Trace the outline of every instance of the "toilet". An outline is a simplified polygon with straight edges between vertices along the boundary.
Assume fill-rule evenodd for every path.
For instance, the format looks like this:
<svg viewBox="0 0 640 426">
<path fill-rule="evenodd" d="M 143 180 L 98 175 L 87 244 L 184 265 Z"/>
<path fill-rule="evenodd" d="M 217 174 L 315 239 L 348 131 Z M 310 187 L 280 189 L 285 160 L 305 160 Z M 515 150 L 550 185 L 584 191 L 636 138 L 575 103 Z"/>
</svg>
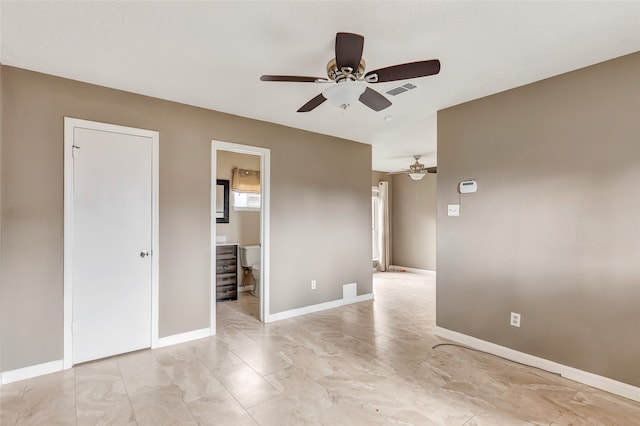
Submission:
<svg viewBox="0 0 640 426">
<path fill-rule="evenodd" d="M 247 270 L 251 270 L 254 283 L 254 288 L 251 292 L 253 295 L 259 297 L 260 279 L 260 265 L 261 249 L 260 245 L 250 245 L 246 246 L 240 246 L 240 263 L 246 274 Z"/>
</svg>

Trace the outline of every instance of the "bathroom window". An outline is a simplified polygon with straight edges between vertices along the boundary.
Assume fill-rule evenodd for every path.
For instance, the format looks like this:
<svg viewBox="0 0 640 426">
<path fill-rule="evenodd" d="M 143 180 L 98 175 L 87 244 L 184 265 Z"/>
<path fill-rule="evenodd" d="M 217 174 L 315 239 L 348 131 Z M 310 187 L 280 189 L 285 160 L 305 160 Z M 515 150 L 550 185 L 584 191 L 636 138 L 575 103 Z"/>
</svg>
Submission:
<svg viewBox="0 0 640 426">
<path fill-rule="evenodd" d="M 261 206 L 260 195 L 259 193 L 253 193 L 239 192 L 233 191 L 233 199 L 234 201 L 233 206 L 234 210 L 239 211 L 259 211 Z"/>
</svg>

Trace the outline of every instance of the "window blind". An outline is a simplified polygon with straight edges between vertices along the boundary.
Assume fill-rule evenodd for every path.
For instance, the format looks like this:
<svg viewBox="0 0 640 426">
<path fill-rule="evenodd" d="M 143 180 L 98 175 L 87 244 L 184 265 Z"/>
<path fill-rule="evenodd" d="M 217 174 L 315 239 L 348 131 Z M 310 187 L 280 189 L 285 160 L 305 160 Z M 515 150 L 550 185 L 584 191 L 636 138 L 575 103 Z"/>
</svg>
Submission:
<svg viewBox="0 0 640 426">
<path fill-rule="evenodd" d="M 232 190 L 237 192 L 252 193 L 260 193 L 260 171 L 256 170 L 250 170 L 246 169 L 234 168 L 232 172 Z"/>
</svg>

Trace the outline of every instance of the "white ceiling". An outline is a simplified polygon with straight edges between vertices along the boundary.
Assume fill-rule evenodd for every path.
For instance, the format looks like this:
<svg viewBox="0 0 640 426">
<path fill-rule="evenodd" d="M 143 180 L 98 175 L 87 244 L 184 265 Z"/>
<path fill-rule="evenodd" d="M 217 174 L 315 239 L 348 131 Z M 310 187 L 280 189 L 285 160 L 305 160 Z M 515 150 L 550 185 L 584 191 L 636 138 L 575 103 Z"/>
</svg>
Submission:
<svg viewBox="0 0 640 426">
<path fill-rule="evenodd" d="M 9 65 L 340 137 L 373 145 L 373 170 L 398 171 L 413 162 L 412 154 L 422 154 L 426 166 L 436 165 L 436 114 L 437 110 L 640 50 L 640 2 L 548 2 L 498 1 L 386 2 L 378 1 L 212 2 L 7 2 L 0 2 L 1 28 L 0 62 Z M 392 107 L 377 113 L 358 103 L 344 111 L 326 102 L 310 113 L 296 113 L 297 109 L 326 87 L 320 84 L 259 82 L 260 74 L 280 74 L 324 76 L 326 64 L 334 55 L 335 32 L 355 32 L 365 36 L 364 55 L 368 70 L 419 60 L 438 58 L 443 66 L 439 75 L 410 80 L 420 88 L 391 98 Z M 378 83 L 371 87 L 384 92 L 403 83 Z"/>
</svg>

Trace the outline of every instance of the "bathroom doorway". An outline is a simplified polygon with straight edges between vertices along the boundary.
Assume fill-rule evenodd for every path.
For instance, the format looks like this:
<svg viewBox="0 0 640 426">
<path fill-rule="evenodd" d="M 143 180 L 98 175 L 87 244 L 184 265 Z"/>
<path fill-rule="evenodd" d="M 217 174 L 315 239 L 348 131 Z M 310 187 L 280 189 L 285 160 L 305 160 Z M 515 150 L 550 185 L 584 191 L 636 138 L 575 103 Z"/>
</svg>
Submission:
<svg viewBox="0 0 640 426">
<path fill-rule="evenodd" d="M 211 208 L 212 225 L 211 238 L 212 266 L 211 271 L 211 331 L 215 331 L 217 309 L 237 309 L 264 322 L 268 322 L 269 276 L 269 172 L 270 150 L 263 148 L 218 141 L 212 141 Z"/>
</svg>

